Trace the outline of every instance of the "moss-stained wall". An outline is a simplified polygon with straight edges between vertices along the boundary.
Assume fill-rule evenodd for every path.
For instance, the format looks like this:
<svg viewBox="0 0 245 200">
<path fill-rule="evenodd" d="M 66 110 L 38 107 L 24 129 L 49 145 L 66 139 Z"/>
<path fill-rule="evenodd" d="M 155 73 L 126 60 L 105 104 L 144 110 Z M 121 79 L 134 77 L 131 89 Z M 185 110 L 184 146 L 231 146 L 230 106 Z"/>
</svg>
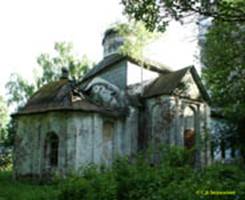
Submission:
<svg viewBox="0 0 245 200">
<path fill-rule="evenodd" d="M 17 117 L 17 134 L 15 140 L 15 164 L 14 168 L 17 175 L 35 175 L 49 172 L 49 166 L 47 166 L 47 162 L 45 160 L 45 141 L 48 133 L 54 132 L 59 138 L 59 147 L 58 152 L 59 156 L 58 163 L 58 167 L 60 172 L 64 172 L 67 165 L 67 159 L 66 161 L 67 154 L 66 150 L 68 145 L 67 140 L 67 125 L 66 121 L 68 113 L 63 112 L 58 114 L 56 113 L 50 113 L 30 115 L 25 115 Z"/>
<path fill-rule="evenodd" d="M 109 67 L 109 68 L 98 75 L 96 76 L 99 77 L 100 77 L 106 80 L 115 85 L 121 89 L 125 89 L 126 87 L 126 65 L 127 65 L 126 61 L 121 61 L 117 63 L 116 63 Z"/>
<path fill-rule="evenodd" d="M 138 118 L 137 110 L 133 109 L 132 108 L 127 118 L 110 118 L 97 113 L 69 112 L 53 112 L 36 114 L 19 116 L 17 119 L 17 133 L 15 143 L 14 169 L 16 176 L 42 176 L 57 171 L 61 174 L 65 174 L 73 171 L 77 171 L 82 167 L 90 163 L 100 164 L 102 163 L 109 165 L 117 156 L 130 155 L 137 150 L 137 133 L 138 129 L 137 116 Z M 55 168 L 50 166 L 48 159 L 45 155 L 47 139 L 48 133 L 52 133 L 56 133 L 59 139 L 58 158 L 58 166 Z M 110 135 L 105 137 L 107 128 L 103 127 L 108 120 L 113 124 Z"/>
<path fill-rule="evenodd" d="M 147 116 L 145 119 L 145 124 L 147 144 L 153 148 L 163 144 L 167 144 L 184 146 L 184 131 L 191 124 L 187 124 L 190 118 L 189 114 L 184 111 L 188 108 L 193 110 L 193 128 L 195 132 L 195 144 L 197 147 L 196 160 L 197 165 L 204 165 L 209 163 L 210 159 L 209 144 L 204 139 L 208 129 L 209 123 L 209 108 L 207 104 L 203 102 L 195 101 L 171 96 L 164 95 L 152 98 L 146 100 L 146 112 L 143 114 Z"/>
</svg>

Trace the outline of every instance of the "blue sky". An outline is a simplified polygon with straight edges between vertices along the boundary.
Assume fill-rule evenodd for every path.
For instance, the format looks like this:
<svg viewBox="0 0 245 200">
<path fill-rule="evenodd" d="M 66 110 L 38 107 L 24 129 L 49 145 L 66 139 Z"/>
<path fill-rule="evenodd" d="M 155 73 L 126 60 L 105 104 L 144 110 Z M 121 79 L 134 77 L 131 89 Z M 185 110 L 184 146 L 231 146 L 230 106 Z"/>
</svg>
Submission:
<svg viewBox="0 0 245 200">
<path fill-rule="evenodd" d="M 33 71 L 37 66 L 36 59 L 42 52 L 52 52 L 53 46 L 56 41 L 68 41 L 74 43 L 75 53 L 81 56 L 85 53 L 92 61 L 99 61 L 102 57 L 102 50 L 101 41 L 105 30 L 109 25 L 118 21 L 124 21 L 125 17 L 122 14 L 122 7 L 119 0 L 96 0 L 92 1 L 70 0 L 9 0 L 5 1 L 0 1 L 0 63 L 1 70 L 0 77 L 0 95 L 5 96 L 4 86 L 12 72 L 20 73 L 26 79 L 31 80 Z M 183 25 L 176 22 L 172 22 L 164 36 L 160 40 L 149 46 L 146 50 L 147 57 L 158 61 L 177 69 L 190 65 L 196 64 L 195 56 L 197 55 L 196 33 L 197 29 L 195 23 L 190 23 Z"/>
</svg>

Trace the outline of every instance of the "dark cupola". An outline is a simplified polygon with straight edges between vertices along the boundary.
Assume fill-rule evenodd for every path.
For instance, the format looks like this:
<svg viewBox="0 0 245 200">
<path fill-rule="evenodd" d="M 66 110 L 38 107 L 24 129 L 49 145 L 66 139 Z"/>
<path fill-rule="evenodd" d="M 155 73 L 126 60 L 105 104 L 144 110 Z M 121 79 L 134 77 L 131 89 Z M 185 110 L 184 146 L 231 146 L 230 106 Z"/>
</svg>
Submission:
<svg viewBox="0 0 245 200">
<path fill-rule="evenodd" d="M 114 54 L 119 53 L 120 49 L 120 48 L 123 44 L 124 43 L 124 39 L 118 32 L 115 28 L 110 28 L 105 31 L 104 36 L 102 43 L 104 51 L 103 53 L 104 57 L 104 58 L 110 55 Z"/>
</svg>

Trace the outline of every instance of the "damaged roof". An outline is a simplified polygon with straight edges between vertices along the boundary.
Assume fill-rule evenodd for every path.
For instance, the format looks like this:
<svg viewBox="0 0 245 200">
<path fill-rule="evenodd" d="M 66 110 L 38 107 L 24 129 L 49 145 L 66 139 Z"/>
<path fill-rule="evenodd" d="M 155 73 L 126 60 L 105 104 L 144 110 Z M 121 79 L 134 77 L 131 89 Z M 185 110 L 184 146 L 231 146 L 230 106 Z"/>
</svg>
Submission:
<svg viewBox="0 0 245 200">
<path fill-rule="evenodd" d="M 162 74 L 148 85 L 144 88 L 143 97 L 143 98 L 147 98 L 160 95 L 163 94 L 172 94 L 174 91 L 179 85 L 185 75 L 189 70 L 193 77 L 193 78 L 197 85 L 205 100 L 209 101 L 209 97 L 197 73 L 194 67 L 190 66 L 179 70 L 166 73 Z"/>
<path fill-rule="evenodd" d="M 67 78 L 63 78 L 57 81 L 52 82 L 44 86 L 40 89 L 31 97 L 23 108 L 18 111 L 15 115 L 19 115 L 37 113 L 47 112 L 52 111 L 73 111 L 96 112 L 101 113 L 113 116 L 120 116 L 123 114 L 118 111 L 112 110 L 103 106 L 94 103 L 90 101 L 88 97 L 78 92 L 78 88 L 76 88 L 80 86 L 75 86 L 74 82 L 69 80 Z M 169 71 L 165 70 L 162 74 L 161 72 L 159 77 L 145 85 L 143 94 L 141 97 L 145 98 L 149 98 L 163 94 L 173 94 L 174 90 L 178 87 L 183 78 L 187 72 L 191 73 L 194 80 L 202 95 L 203 99 L 209 102 L 209 97 L 194 67 L 187 67 L 177 71 Z M 95 75 L 105 68 L 113 63 L 125 58 L 121 56 L 117 55 L 113 55 L 109 60 L 103 60 L 101 64 L 91 70 L 87 76 L 87 79 Z M 151 67 L 155 67 L 152 64 Z"/>
<path fill-rule="evenodd" d="M 13 115 L 20 115 L 37 113 L 41 113 L 51 111 L 78 111 L 93 112 L 97 112 L 106 114 L 114 116 L 118 116 L 118 113 L 114 111 L 113 112 L 109 110 L 95 104 L 91 103 L 88 99 L 79 97 L 78 95 L 74 94 L 74 84 L 67 79 L 63 79 L 50 83 L 44 86 L 35 93 L 29 100 L 25 106 Z"/>
<path fill-rule="evenodd" d="M 97 74 L 109 67 L 113 64 L 117 63 L 123 60 L 127 60 L 130 61 L 135 64 L 142 65 L 142 63 L 145 68 L 149 68 L 154 71 L 163 72 L 170 72 L 170 71 L 169 67 L 148 59 L 143 59 L 145 60 L 141 61 L 132 57 L 120 54 L 114 54 L 107 56 L 94 67 L 86 74 L 85 75 L 82 81 L 88 80 L 88 79 L 93 77 Z"/>
<path fill-rule="evenodd" d="M 157 78 L 149 85 L 145 87 L 143 97 L 147 98 L 149 97 L 156 96 L 162 94 L 171 94 L 176 87 L 177 89 L 177 87 L 181 80 L 184 76 L 188 70 L 190 68 L 185 68 L 177 71 L 164 74 L 161 75 Z"/>
</svg>

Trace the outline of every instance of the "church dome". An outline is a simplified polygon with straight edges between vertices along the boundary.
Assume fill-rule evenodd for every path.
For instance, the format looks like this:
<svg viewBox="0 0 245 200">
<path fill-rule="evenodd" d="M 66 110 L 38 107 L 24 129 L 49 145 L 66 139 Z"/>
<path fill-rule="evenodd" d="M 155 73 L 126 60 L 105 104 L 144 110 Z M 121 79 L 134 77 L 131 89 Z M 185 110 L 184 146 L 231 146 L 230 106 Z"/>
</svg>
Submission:
<svg viewBox="0 0 245 200">
<path fill-rule="evenodd" d="M 121 46 L 122 46 L 124 42 L 124 38 L 117 32 L 119 31 L 115 29 L 117 28 L 110 28 L 105 31 L 104 36 L 102 43 L 104 51 L 103 53 L 104 57 L 104 58 L 110 55 L 119 53 L 119 50 Z"/>
</svg>

